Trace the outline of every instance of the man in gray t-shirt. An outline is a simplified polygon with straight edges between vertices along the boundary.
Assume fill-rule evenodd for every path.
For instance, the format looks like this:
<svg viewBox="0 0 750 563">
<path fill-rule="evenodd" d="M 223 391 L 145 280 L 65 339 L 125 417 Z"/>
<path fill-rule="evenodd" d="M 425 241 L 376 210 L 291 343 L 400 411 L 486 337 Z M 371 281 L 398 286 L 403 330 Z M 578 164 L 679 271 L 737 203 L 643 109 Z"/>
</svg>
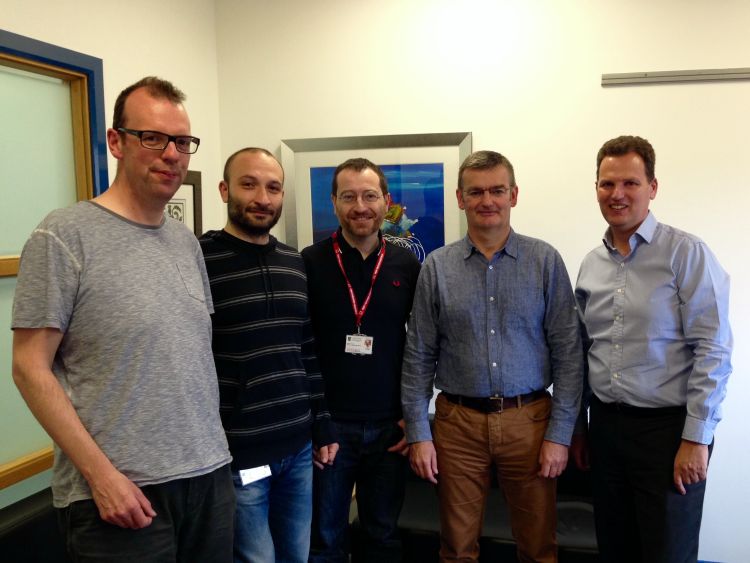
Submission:
<svg viewBox="0 0 750 563">
<path fill-rule="evenodd" d="M 182 224 L 164 217 L 164 207 L 184 180 L 191 154 L 200 142 L 190 135 L 190 123 L 182 103 L 185 96 L 170 83 L 150 76 L 125 89 L 116 100 L 113 127 L 106 132 L 109 149 L 118 162 L 117 175 L 108 190 L 93 200 L 50 213 L 32 233 L 22 253 L 13 313 L 13 377 L 28 406 L 56 443 L 52 491 L 73 561 L 231 561 L 234 496 L 228 464 L 230 457 L 219 417 L 217 380 L 211 352 L 211 296 L 201 252 L 195 236 Z"/>
</svg>

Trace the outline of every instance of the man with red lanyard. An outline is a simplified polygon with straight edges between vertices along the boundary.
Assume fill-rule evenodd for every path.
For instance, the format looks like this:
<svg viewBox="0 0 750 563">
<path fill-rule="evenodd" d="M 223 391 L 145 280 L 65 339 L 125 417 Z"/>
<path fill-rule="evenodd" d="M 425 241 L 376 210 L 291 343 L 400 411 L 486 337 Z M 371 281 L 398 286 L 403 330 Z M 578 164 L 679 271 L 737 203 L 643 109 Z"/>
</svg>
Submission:
<svg viewBox="0 0 750 563">
<path fill-rule="evenodd" d="M 334 463 L 324 464 L 317 460 L 314 476 L 314 511 L 310 562 L 348 561 L 346 542 L 350 500 L 355 483 L 359 517 L 364 534 L 366 560 L 384 562 L 401 560 L 401 548 L 397 531 L 397 522 L 403 500 L 408 448 L 404 438 L 400 401 L 400 376 L 406 326 L 420 266 L 416 258 L 410 251 L 386 242 L 379 232 L 390 200 L 386 178 L 379 167 L 366 159 L 358 158 L 341 163 L 334 172 L 331 198 L 340 227 L 332 236 L 301 251 L 307 270 L 310 312 L 316 343 L 316 350 L 325 384 L 327 401 L 338 436 L 339 450 Z"/>
</svg>

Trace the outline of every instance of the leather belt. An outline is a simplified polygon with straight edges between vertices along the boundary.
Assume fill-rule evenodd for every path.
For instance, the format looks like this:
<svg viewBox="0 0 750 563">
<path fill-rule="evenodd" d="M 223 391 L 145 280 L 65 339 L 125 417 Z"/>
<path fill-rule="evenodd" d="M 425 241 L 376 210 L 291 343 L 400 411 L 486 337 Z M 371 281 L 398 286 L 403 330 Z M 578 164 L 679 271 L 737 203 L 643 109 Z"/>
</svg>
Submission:
<svg viewBox="0 0 750 563">
<path fill-rule="evenodd" d="M 635 418 L 663 417 L 676 416 L 683 416 L 687 413 L 686 406 L 645 407 L 640 407 L 621 402 L 614 402 L 610 403 L 601 401 L 594 393 L 591 398 L 591 405 L 599 405 L 601 409 L 609 413 L 622 415 Z"/>
<path fill-rule="evenodd" d="M 525 394 L 512 397 L 490 397 L 484 398 L 470 397 L 443 392 L 441 393 L 448 401 L 486 414 L 503 412 L 505 410 L 513 408 L 517 408 L 545 397 L 550 396 L 545 389 L 542 389 Z"/>
</svg>

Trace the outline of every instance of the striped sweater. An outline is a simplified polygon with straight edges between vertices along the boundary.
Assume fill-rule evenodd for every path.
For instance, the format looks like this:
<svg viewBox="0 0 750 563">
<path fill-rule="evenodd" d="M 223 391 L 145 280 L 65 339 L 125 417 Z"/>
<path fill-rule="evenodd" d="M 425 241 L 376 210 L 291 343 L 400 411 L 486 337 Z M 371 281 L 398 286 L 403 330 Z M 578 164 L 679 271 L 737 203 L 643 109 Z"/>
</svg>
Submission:
<svg viewBox="0 0 750 563">
<path fill-rule="evenodd" d="M 324 398 L 323 383 L 314 352 L 314 345 L 308 311 L 306 279 L 303 262 L 297 250 L 278 242 L 272 235 L 268 244 L 260 245 L 245 242 L 223 231 L 209 231 L 200 238 L 210 282 L 214 305 L 212 346 L 219 380 L 221 418 L 233 458 L 232 469 L 243 469 L 271 463 L 298 452 L 311 438 L 317 447 L 334 441 Z"/>
</svg>

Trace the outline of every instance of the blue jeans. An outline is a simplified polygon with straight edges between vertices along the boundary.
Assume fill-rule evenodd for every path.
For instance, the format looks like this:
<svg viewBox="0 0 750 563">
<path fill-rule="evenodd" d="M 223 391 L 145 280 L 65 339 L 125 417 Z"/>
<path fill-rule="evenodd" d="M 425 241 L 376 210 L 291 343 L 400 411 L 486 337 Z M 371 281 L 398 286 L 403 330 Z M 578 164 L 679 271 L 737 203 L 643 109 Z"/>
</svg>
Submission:
<svg viewBox="0 0 750 563">
<path fill-rule="evenodd" d="M 397 522 L 403 504 L 407 465 L 407 459 L 399 454 L 387 452 L 387 448 L 399 441 L 403 433 L 395 422 L 369 423 L 334 421 L 338 437 L 339 449 L 334 464 L 323 469 L 314 469 L 314 513 L 311 552 L 309 562 L 314 563 L 336 563 L 348 561 L 347 538 L 350 505 L 353 488 L 356 482 L 356 498 L 364 545 L 362 551 L 366 560 L 381 563 L 401 560 L 401 544 L 398 532 Z"/>
<path fill-rule="evenodd" d="M 242 486 L 238 472 L 232 471 L 237 500 L 234 547 L 234 562 L 239 563 L 303 563 L 307 561 L 310 542 L 310 530 L 312 515 L 312 445 L 308 442 L 299 452 L 270 464 L 271 476 Z"/>
</svg>

